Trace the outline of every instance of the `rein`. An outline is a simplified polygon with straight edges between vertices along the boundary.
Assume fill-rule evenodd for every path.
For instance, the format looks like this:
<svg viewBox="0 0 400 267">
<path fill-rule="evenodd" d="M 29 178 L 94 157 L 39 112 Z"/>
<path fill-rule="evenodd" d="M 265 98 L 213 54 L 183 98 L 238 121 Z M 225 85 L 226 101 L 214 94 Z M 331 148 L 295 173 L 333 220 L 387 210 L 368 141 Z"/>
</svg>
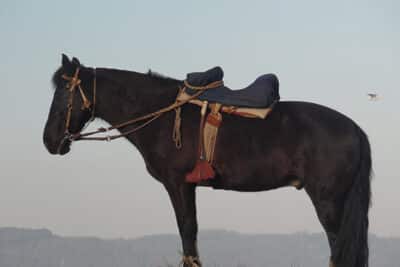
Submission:
<svg viewBox="0 0 400 267">
<path fill-rule="evenodd" d="M 204 92 L 202 91 L 198 91 L 185 101 L 177 101 L 172 104 L 171 105 L 156 111 L 128 121 L 112 126 L 106 128 L 102 127 L 95 131 L 84 133 L 79 133 L 71 135 L 71 141 L 87 140 L 102 141 L 110 141 L 122 137 L 126 136 L 143 128 L 158 118 L 165 113 L 177 109 L 191 100 L 194 99 Z M 140 125 L 130 130 L 123 132 L 120 134 L 103 136 L 101 137 L 87 137 L 100 133 L 102 133 L 121 128 L 135 123 L 141 121 L 145 121 L 143 120 L 148 120 Z"/>
<path fill-rule="evenodd" d="M 203 87 L 196 87 L 192 86 L 185 81 L 184 82 L 185 87 L 188 87 L 196 90 L 197 92 L 181 102 L 177 98 L 174 103 L 168 106 L 151 113 L 108 127 L 101 127 L 94 131 L 83 133 L 81 131 L 77 133 L 70 133 L 69 129 L 71 117 L 74 92 L 76 88 L 78 88 L 82 99 L 82 110 L 91 109 L 92 113 L 89 123 L 95 119 L 96 89 L 96 69 L 94 69 L 93 90 L 93 103 L 90 102 L 86 96 L 81 86 L 81 81 L 79 78 L 79 68 L 77 68 L 74 74 L 74 76 L 70 77 L 65 74 L 61 77 L 68 81 L 66 88 L 70 93 L 67 106 L 67 116 L 65 126 L 65 135 L 59 146 L 59 150 L 67 139 L 71 142 L 83 140 L 102 141 L 110 141 L 122 137 L 124 137 L 141 129 L 160 117 L 165 113 L 174 110 L 179 114 L 180 112 L 180 107 L 201 95 L 206 90 L 220 86 L 222 81 L 215 82 Z M 140 121 L 145 121 L 140 125 L 130 130 L 128 130 L 119 134 L 102 136 L 92 136 L 101 133 L 105 133 L 109 131 L 131 125 Z M 181 94 L 184 88 L 179 89 L 178 97 Z M 174 131 L 174 140 L 176 143 L 175 136 L 176 125 Z"/>
</svg>

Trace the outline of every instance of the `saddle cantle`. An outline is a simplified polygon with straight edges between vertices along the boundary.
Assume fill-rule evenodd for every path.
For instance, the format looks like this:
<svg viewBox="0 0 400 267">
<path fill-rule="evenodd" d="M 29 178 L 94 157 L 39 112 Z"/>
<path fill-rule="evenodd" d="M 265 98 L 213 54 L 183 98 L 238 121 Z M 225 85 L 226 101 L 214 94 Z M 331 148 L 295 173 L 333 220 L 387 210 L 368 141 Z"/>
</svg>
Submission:
<svg viewBox="0 0 400 267">
<path fill-rule="evenodd" d="M 198 97 L 199 100 L 217 103 L 220 103 L 227 106 L 231 106 L 251 108 L 264 108 L 268 107 L 280 99 L 279 92 L 279 81 L 275 74 L 265 74 L 258 77 L 255 81 L 245 88 L 237 90 L 233 90 L 223 85 L 207 90 Z M 214 82 L 223 80 L 223 70 L 219 67 L 215 67 L 204 72 L 196 72 L 187 74 L 186 82 L 190 86 L 184 91 L 190 95 L 192 95 L 196 92 L 195 87 L 202 87 Z M 194 88 L 190 88 L 191 85 Z"/>
</svg>

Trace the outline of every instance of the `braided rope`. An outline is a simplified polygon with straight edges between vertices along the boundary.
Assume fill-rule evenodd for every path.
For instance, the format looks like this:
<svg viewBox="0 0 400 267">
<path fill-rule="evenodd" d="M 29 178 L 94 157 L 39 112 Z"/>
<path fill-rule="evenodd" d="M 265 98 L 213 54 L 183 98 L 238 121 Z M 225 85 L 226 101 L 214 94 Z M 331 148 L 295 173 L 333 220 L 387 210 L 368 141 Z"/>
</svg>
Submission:
<svg viewBox="0 0 400 267">
<path fill-rule="evenodd" d="M 224 85 L 223 81 L 222 80 L 216 81 L 213 82 L 204 86 L 196 86 L 190 85 L 185 79 L 184 83 L 185 87 L 190 88 L 188 89 L 199 90 L 204 90 L 213 89 Z"/>
<path fill-rule="evenodd" d="M 181 149 L 182 145 L 181 130 L 181 107 L 179 107 L 175 109 L 175 118 L 173 132 L 172 137 L 174 142 L 177 149 Z"/>
</svg>

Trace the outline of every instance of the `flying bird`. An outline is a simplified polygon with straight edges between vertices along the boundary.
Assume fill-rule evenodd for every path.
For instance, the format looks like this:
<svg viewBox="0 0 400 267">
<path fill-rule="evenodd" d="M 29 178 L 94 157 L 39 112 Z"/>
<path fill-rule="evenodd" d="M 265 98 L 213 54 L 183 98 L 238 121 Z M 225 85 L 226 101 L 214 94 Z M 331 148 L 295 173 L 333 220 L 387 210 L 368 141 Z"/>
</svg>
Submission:
<svg viewBox="0 0 400 267">
<path fill-rule="evenodd" d="M 380 100 L 379 99 L 378 94 L 374 93 L 369 93 L 367 94 L 369 98 L 369 100 L 374 101 Z"/>
</svg>

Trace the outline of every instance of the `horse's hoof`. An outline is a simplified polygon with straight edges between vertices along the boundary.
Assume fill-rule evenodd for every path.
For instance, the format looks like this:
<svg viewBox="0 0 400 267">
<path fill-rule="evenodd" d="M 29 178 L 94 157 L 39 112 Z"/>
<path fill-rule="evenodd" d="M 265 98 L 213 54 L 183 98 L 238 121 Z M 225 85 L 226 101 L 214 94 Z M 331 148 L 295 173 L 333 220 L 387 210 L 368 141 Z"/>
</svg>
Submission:
<svg viewBox="0 0 400 267">
<path fill-rule="evenodd" d="M 188 256 L 183 256 L 182 259 L 180 266 L 185 267 L 201 267 L 201 263 L 198 257 Z"/>
</svg>

